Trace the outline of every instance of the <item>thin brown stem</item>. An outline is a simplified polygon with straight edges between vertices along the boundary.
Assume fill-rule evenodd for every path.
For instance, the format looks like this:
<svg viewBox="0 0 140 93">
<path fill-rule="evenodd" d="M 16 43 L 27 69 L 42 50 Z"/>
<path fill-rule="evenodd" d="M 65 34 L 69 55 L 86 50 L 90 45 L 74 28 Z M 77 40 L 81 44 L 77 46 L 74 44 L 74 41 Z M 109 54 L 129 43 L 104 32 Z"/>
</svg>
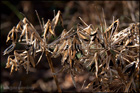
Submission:
<svg viewBox="0 0 140 93">
<path fill-rule="evenodd" d="M 49 51 L 45 51 L 48 62 L 52 73 L 56 73 L 55 72 L 51 58 L 48 52 Z M 62 93 L 62 91 L 59 85 L 56 75 L 53 74 L 53 77 L 57 86 L 58 92 L 61 93 Z"/>
</svg>

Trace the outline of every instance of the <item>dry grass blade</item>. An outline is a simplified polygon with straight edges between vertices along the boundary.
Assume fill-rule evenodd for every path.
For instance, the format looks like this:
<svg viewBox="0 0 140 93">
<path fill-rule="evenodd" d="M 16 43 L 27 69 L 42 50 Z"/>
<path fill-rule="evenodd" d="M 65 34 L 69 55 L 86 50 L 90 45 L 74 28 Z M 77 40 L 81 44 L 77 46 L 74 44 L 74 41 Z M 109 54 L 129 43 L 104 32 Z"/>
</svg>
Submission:
<svg viewBox="0 0 140 93">
<path fill-rule="evenodd" d="M 80 16 L 79 18 L 84 24 L 84 25 L 88 26 L 82 19 Z"/>
<path fill-rule="evenodd" d="M 44 50 L 43 50 L 39 58 L 37 63 L 36 64 L 36 65 L 39 64 L 40 60 L 41 60 L 44 53 Z"/>
<path fill-rule="evenodd" d="M 60 17 L 61 17 L 61 12 L 59 11 L 58 10 L 57 14 L 53 19 L 51 24 L 52 28 L 53 33 L 54 31 L 54 30 L 58 22 Z M 62 21 L 62 20 L 61 19 L 61 21 Z"/>
<path fill-rule="evenodd" d="M 48 32 L 47 33 L 50 21 L 49 19 L 46 24 L 44 26 L 44 32 L 43 36 L 45 40 L 46 38 L 46 36 Z"/>
<path fill-rule="evenodd" d="M 42 26 L 40 18 L 37 11 L 38 10 L 35 10 L 37 17 L 39 21 L 40 26 L 43 32 L 43 24 Z"/>
</svg>

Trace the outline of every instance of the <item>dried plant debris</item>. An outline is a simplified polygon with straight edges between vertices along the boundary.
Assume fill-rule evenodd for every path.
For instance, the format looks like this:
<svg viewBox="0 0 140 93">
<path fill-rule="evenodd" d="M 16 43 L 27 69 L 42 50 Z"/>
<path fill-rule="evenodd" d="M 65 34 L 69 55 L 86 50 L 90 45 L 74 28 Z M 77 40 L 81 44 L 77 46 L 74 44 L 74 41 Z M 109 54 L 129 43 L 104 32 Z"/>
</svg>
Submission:
<svg viewBox="0 0 140 93">
<path fill-rule="evenodd" d="M 44 51 L 52 52 L 50 51 L 49 51 L 47 42 L 51 36 L 52 35 L 56 36 L 55 35 L 54 29 L 55 29 L 57 23 L 60 16 L 60 11 L 58 11 L 57 15 L 56 15 L 52 21 L 52 23 L 49 19 L 48 21 L 44 26 L 43 37 L 41 37 L 34 27 L 28 20 L 29 19 L 25 18 L 18 23 L 16 27 L 13 27 L 13 28 L 9 33 L 7 37 L 6 43 L 7 42 L 11 40 L 12 42 L 11 46 L 10 46 L 4 51 L 4 55 L 8 54 L 12 51 L 13 51 L 16 46 L 16 43 L 19 43 L 25 46 L 27 48 L 24 50 L 15 50 L 14 53 L 14 59 L 10 56 L 8 57 L 7 68 L 11 67 L 11 73 L 14 69 L 14 67 L 18 68 L 22 64 L 27 71 L 27 72 L 29 71 L 31 64 L 34 68 L 36 63 L 37 65 L 42 57 Z M 35 58 L 39 52 L 42 52 L 41 56 L 40 57 L 37 62 L 35 62 Z M 18 35 L 19 33 L 19 37 Z M 48 36 L 49 38 L 47 38 Z"/>
<path fill-rule="evenodd" d="M 14 51 L 14 55 L 9 55 L 7 61 L 6 68 L 11 68 L 11 74 L 15 70 L 16 72 L 19 68 L 19 66 L 24 66 L 27 72 L 27 74 L 31 67 L 35 67 L 40 61 L 44 52 L 44 51 L 48 51 L 53 59 L 62 55 L 61 64 L 63 67 L 61 70 L 52 74 L 57 74 L 65 70 L 69 72 L 72 78 L 73 83 L 76 88 L 76 83 L 74 78 L 77 74 L 81 73 L 86 69 L 94 76 L 94 80 L 87 85 L 84 89 L 88 89 L 91 85 L 93 91 L 97 91 L 126 92 L 137 92 L 138 79 L 139 75 L 139 37 L 139 29 L 140 23 L 133 23 L 128 27 L 122 30 L 119 30 L 119 19 L 113 21 L 111 25 L 107 28 L 94 28 L 92 24 L 88 25 L 79 17 L 84 25 L 78 24 L 76 29 L 71 28 L 69 31 L 65 29 L 62 32 L 60 36 L 56 38 L 53 42 L 49 43 L 48 42 L 52 36 L 56 36 L 55 33 L 55 28 L 59 20 L 63 23 L 62 18 L 60 11 L 59 10 L 57 14 L 52 21 L 48 20 L 45 24 L 42 25 L 43 32 L 41 37 L 32 24 L 25 18 L 18 23 L 16 27 L 13 27 L 7 36 L 6 42 L 12 41 L 12 44 L 4 51 L 4 55 L 8 54 L 13 51 Z M 14 50 L 16 46 L 16 42 L 22 44 L 26 46 L 26 50 Z M 36 57 L 40 51 L 41 53 L 39 58 L 36 62 L 35 57 Z M 53 48 L 53 51 L 48 50 Z"/>
</svg>

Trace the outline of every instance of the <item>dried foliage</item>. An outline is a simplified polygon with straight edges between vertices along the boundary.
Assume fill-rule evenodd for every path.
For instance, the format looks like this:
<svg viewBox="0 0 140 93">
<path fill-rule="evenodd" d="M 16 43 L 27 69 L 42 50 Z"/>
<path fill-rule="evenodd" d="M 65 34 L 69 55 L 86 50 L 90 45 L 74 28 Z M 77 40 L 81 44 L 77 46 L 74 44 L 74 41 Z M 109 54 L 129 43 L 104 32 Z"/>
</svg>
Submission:
<svg viewBox="0 0 140 93">
<path fill-rule="evenodd" d="M 44 52 L 46 52 L 50 54 L 53 59 L 57 57 L 62 56 L 61 62 L 62 68 L 59 72 L 53 72 L 54 76 L 66 70 L 71 75 L 74 86 L 76 87 L 76 83 L 74 77 L 83 71 L 88 69 L 90 74 L 91 72 L 95 79 L 82 89 L 87 89 L 92 87 L 92 91 L 123 92 L 138 92 L 137 88 L 139 75 L 139 23 L 133 23 L 128 27 L 122 30 L 119 30 L 119 19 L 113 21 L 110 26 L 106 28 L 106 23 L 101 23 L 101 27 L 99 28 L 94 27 L 92 24 L 88 25 L 80 17 L 80 19 L 83 24 L 78 24 L 76 29 L 71 28 L 69 31 L 65 29 L 62 31 L 61 35 L 52 42 L 49 42 L 52 36 L 55 37 L 55 32 L 56 32 L 55 28 L 59 21 L 63 23 L 60 11 L 59 10 L 57 14 L 52 21 L 48 20 L 46 24 L 41 24 L 45 22 L 40 23 L 43 34 L 41 37 L 38 33 L 32 24 L 25 18 L 18 23 L 17 26 L 12 28 L 7 37 L 7 42 L 12 41 L 12 44 L 4 51 L 4 55 L 8 54 L 12 51 L 14 51 L 14 55 L 10 55 L 7 60 L 6 68 L 11 68 L 11 74 L 15 69 L 15 71 L 19 70 L 19 66 L 23 66 L 26 69 L 27 73 L 29 72 L 31 67 L 35 67 L 40 61 Z M 25 50 L 14 50 L 15 47 L 17 43 L 23 44 L 26 48 Z M 36 56 L 38 56 L 39 51 L 41 54 L 38 60 L 34 60 Z"/>
</svg>

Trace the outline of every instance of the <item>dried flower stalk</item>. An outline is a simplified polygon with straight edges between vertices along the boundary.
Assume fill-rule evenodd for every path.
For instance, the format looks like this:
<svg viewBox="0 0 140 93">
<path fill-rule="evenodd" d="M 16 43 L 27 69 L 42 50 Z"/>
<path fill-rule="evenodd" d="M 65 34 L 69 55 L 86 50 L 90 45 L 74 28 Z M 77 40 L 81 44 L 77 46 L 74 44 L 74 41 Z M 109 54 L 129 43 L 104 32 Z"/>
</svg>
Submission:
<svg viewBox="0 0 140 93">
<path fill-rule="evenodd" d="M 90 88 L 91 85 L 93 91 L 105 91 L 118 92 L 123 91 L 127 92 L 138 91 L 136 86 L 139 75 L 139 23 L 133 23 L 128 27 L 120 31 L 119 28 L 119 19 L 113 21 L 111 25 L 107 29 L 105 24 L 105 28 L 103 28 L 103 21 L 101 24 L 101 28 L 95 28 L 94 30 L 92 24 L 88 25 L 79 17 L 82 22 L 83 22 L 84 26 L 80 24 L 77 25 L 77 29 L 72 28 L 68 31 L 69 30 L 64 29 L 61 34 L 57 39 L 50 43 L 48 43 L 51 36 L 55 36 L 55 28 L 59 20 L 62 21 L 61 14 L 59 10 L 57 14 L 52 21 L 48 20 L 47 23 L 41 26 L 43 30 L 43 36 L 40 36 L 36 30 L 30 22 L 25 18 L 19 22 L 17 26 L 12 29 L 8 34 L 6 42 L 12 39 L 12 44 L 4 51 L 4 55 L 9 53 L 14 50 L 17 42 L 28 47 L 24 50 L 15 50 L 14 55 L 10 55 L 7 60 L 6 68 L 11 68 L 11 74 L 15 68 L 15 71 L 17 71 L 19 66 L 23 65 L 27 72 L 27 74 L 29 70 L 30 72 L 31 64 L 34 68 L 40 61 L 44 52 L 45 52 L 50 67 L 59 92 L 61 92 L 56 75 L 57 74 L 66 70 L 70 73 L 74 85 L 76 88 L 76 83 L 74 78 L 77 74 L 82 73 L 85 69 L 89 69 L 89 72 L 93 72 L 94 80 L 87 85 L 84 89 Z M 54 71 L 53 64 L 51 60 L 51 57 L 55 58 L 61 55 L 62 56 L 61 63 L 63 67 L 60 71 L 56 72 Z M 34 59 L 38 52 L 43 52 L 37 62 Z M 48 50 L 53 48 L 53 51 Z M 20 33 L 20 36 L 17 35 Z"/>
</svg>

